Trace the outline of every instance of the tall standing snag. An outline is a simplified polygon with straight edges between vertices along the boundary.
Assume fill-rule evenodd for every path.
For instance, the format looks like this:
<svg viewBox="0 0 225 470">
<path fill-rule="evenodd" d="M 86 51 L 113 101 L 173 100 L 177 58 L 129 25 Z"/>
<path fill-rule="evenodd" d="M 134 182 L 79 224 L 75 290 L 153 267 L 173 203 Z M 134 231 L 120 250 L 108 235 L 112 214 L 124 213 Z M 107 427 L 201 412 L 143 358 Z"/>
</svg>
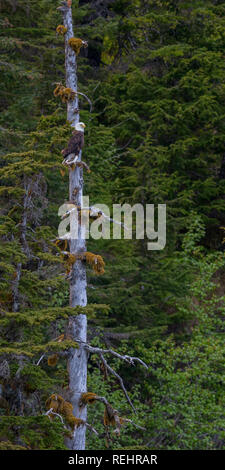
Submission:
<svg viewBox="0 0 225 470">
<path fill-rule="evenodd" d="M 117 412 L 109 403 L 105 397 L 101 397 L 86 391 L 87 375 L 87 354 L 97 354 L 106 370 L 116 378 L 132 410 L 137 413 L 130 399 L 122 378 L 107 362 L 105 355 L 109 354 L 123 360 L 130 365 L 138 362 L 148 369 L 147 365 L 138 358 L 126 355 L 122 357 L 118 352 L 93 347 L 87 343 L 87 317 L 83 314 L 69 317 L 68 326 L 68 334 L 80 347 L 76 349 L 70 350 L 68 361 L 69 387 L 69 394 L 70 402 L 65 402 L 69 408 L 69 415 L 70 423 L 78 423 L 71 439 L 67 439 L 67 447 L 73 450 L 85 450 L 85 437 L 86 427 L 97 433 L 86 421 L 87 413 L 87 404 L 91 403 L 90 396 L 104 403 L 105 407 L 104 423 L 107 435 L 109 425 L 116 426 L 114 433 L 119 434 L 121 425 L 125 423 L 131 423 L 137 427 L 142 428 L 129 419 L 120 417 Z M 62 254 L 65 258 L 65 264 L 70 282 L 70 307 L 86 307 L 87 303 L 86 287 L 87 289 L 85 261 L 92 266 L 96 274 L 104 274 L 104 262 L 101 256 L 86 251 L 85 232 L 81 221 L 78 216 L 78 229 L 74 239 L 70 238 L 70 252 L 62 250 Z M 60 95 L 67 104 L 67 119 L 73 127 L 79 123 L 78 94 L 85 95 L 77 91 L 77 74 L 76 51 L 72 49 L 70 39 L 73 38 L 73 31 L 71 5 L 71 1 L 63 2 L 59 9 L 63 14 L 65 50 L 66 86 L 58 84 L 54 92 L 55 96 Z M 74 207 L 82 209 L 83 183 L 83 166 L 90 170 L 85 163 L 81 161 L 81 151 L 82 145 L 77 147 L 77 141 L 65 150 L 65 159 L 63 163 L 69 167 L 69 200 Z M 57 414 L 60 409 L 57 397 L 55 410 L 49 403 L 48 415 Z M 67 154 L 74 148 L 78 155 Z M 77 129 L 81 133 L 82 122 Z M 97 215 L 105 215 L 97 210 Z M 70 419 L 73 410 L 74 418 Z M 80 42 L 87 44 L 84 40 Z M 71 238 L 73 233 L 71 228 Z"/>
<path fill-rule="evenodd" d="M 68 360 L 69 387 L 70 395 L 70 400 L 73 406 L 74 415 L 79 418 L 85 421 L 87 413 L 86 407 L 80 408 L 79 401 L 82 393 L 86 392 L 87 372 L 87 353 L 81 343 L 86 343 L 87 333 L 87 318 L 84 314 L 69 318 L 68 329 L 72 338 L 81 341 L 79 349 L 73 350 Z M 65 28 L 67 28 L 65 35 L 65 58 L 66 80 L 66 87 L 71 89 L 77 92 L 77 69 L 76 54 L 69 45 L 69 40 L 74 37 L 71 6 L 71 2 L 63 2 L 59 9 L 63 15 L 63 23 Z M 74 307 L 78 305 L 82 306 L 86 306 L 87 302 L 86 287 L 86 269 L 84 264 L 80 259 L 73 266 L 70 278 L 70 306 Z M 83 191 L 83 170 L 82 166 L 76 165 L 75 169 L 69 169 L 69 200 L 74 202 L 75 205 L 81 206 Z M 70 449 L 81 450 L 85 450 L 85 440 L 86 426 L 81 426 L 76 429 L 72 439 L 67 439 L 67 445 Z M 79 122 L 78 99 L 77 93 L 74 99 L 67 101 L 67 119 L 73 127 Z M 82 236 L 82 229 L 79 225 L 78 230 L 78 238 L 70 240 L 70 252 L 75 253 L 86 252 L 86 245 L 85 240 Z M 81 161 L 81 151 L 78 160 Z"/>
</svg>

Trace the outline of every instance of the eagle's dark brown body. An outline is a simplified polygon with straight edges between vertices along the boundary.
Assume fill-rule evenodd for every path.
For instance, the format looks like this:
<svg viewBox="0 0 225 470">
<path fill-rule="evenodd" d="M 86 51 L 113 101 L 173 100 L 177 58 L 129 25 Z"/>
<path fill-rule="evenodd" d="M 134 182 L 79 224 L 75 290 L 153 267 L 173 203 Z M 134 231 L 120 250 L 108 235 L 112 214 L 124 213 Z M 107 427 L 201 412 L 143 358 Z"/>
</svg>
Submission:
<svg viewBox="0 0 225 470">
<path fill-rule="evenodd" d="M 84 132 L 79 131 L 75 130 L 72 135 L 71 139 L 70 139 L 66 148 L 62 150 L 62 153 L 65 159 L 67 156 L 71 154 L 75 154 L 75 156 L 78 156 L 81 149 L 83 148 L 84 144 Z"/>
</svg>

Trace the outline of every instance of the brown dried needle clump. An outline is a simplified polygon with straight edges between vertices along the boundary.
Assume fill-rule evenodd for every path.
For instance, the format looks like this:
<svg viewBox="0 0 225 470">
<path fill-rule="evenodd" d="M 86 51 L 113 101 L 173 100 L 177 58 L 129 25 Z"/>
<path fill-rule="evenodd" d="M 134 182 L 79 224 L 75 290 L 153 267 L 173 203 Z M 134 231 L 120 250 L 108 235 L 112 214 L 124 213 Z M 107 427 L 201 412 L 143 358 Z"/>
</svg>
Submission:
<svg viewBox="0 0 225 470">
<path fill-rule="evenodd" d="M 116 428 L 115 431 L 119 436 L 120 433 L 120 429 L 122 425 L 125 421 L 125 419 L 120 417 L 119 416 L 117 411 L 113 409 L 111 405 L 107 404 L 105 407 L 104 416 L 104 426 L 108 427 L 110 425 Z"/>
<path fill-rule="evenodd" d="M 48 365 L 52 367 L 53 367 L 57 364 L 59 357 L 60 356 L 56 353 L 52 354 L 52 355 L 48 357 Z M 61 335 L 57 337 L 54 341 L 60 343 L 66 339 L 68 338 L 64 336 L 66 335 L 65 334 L 61 334 Z"/>
<path fill-rule="evenodd" d="M 56 29 L 56 31 L 58 35 L 63 35 L 64 37 L 65 33 L 66 35 L 67 29 L 64 25 L 58 25 Z"/>
<path fill-rule="evenodd" d="M 80 260 L 86 262 L 91 266 L 95 273 L 99 275 L 104 274 L 104 269 L 105 263 L 102 257 L 93 253 L 89 252 L 85 252 L 77 254 L 72 254 L 68 252 L 62 252 L 61 259 L 62 257 L 62 262 L 63 262 L 66 269 L 66 275 L 68 276 L 71 272 L 74 263 L 78 260 Z"/>
<path fill-rule="evenodd" d="M 90 264 L 95 273 L 99 275 L 104 274 L 105 271 L 104 270 L 105 263 L 102 257 L 99 255 L 94 254 L 90 252 L 84 252 L 83 254 L 87 263 Z"/>
<path fill-rule="evenodd" d="M 70 38 L 68 42 L 69 46 L 72 48 L 76 55 L 79 55 L 81 47 L 85 47 L 85 49 L 88 45 L 88 43 L 79 38 Z"/>
<path fill-rule="evenodd" d="M 97 395 L 95 393 L 91 392 L 86 392 L 88 393 L 84 393 L 81 395 L 80 404 L 82 406 L 90 404 L 92 404 L 96 401 L 97 397 Z"/>
<path fill-rule="evenodd" d="M 67 251 L 68 247 L 68 241 L 65 239 L 58 239 L 54 241 L 54 243 L 57 247 L 58 248 L 63 251 Z"/>
<path fill-rule="evenodd" d="M 53 394 L 47 399 L 46 404 L 46 409 L 53 411 L 49 413 L 49 415 L 53 420 L 55 416 L 54 413 L 56 413 L 63 416 L 64 417 L 66 422 L 70 427 L 73 430 L 78 427 L 84 424 L 84 422 L 82 419 L 74 417 L 73 412 L 73 407 L 71 403 L 67 401 L 65 401 L 63 397 L 59 395 Z"/>
<path fill-rule="evenodd" d="M 68 252 L 66 252 L 61 255 L 62 256 L 62 260 L 66 269 L 66 275 L 69 275 L 72 269 L 73 265 L 75 262 L 77 258 L 76 255 L 74 255 Z"/>
<path fill-rule="evenodd" d="M 53 92 L 55 97 L 60 97 L 63 103 L 66 103 L 75 99 L 76 93 L 75 91 L 68 87 L 65 87 L 60 83 L 59 82 Z"/>
<path fill-rule="evenodd" d="M 49 356 L 48 361 L 48 365 L 52 367 L 53 367 L 57 364 L 58 360 L 58 355 L 56 354 L 52 354 L 54 355 Z"/>
</svg>

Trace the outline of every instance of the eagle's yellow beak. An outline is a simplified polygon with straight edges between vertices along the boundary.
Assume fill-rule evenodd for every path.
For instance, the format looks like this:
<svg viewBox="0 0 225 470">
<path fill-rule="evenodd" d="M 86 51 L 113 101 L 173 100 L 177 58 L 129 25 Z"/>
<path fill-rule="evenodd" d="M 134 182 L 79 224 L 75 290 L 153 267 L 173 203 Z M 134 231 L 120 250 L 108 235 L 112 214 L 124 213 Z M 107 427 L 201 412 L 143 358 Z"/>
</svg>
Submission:
<svg viewBox="0 0 225 470">
<path fill-rule="evenodd" d="M 82 122 L 81 127 L 85 128 L 87 126 L 83 123 Z"/>
</svg>

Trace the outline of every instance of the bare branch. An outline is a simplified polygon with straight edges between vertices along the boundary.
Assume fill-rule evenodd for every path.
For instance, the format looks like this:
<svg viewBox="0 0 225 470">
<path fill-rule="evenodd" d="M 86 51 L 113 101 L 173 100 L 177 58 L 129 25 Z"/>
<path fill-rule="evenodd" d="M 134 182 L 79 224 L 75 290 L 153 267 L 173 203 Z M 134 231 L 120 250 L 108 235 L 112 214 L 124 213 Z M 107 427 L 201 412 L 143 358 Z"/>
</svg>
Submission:
<svg viewBox="0 0 225 470">
<path fill-rule="evenodd" d="M 61 415 L 53 411 L 53 408 L 51 408 L 44 414 L 47 415 L 51 420 L 50 415 L 54 415 L 59 417 L 61 421 L 65 428 L 67 427 L 65 425 L 63 419 Z M 98 432 L 95 429 L 95 428 L 85 421 L 83 421 L 82 425 L 86 426 L 86 427 L 98 436 Z M 76 429 L 76 426 L 75 427 Z"/>
<path fill-rule="evenodd" d="M 43 354 L 38 361 L 36 365 L 39 366 L 40 363 L 45 356 L 45 354 Z"/>
<path fill-rule="evenodd" d="M 50 418 L 49 419 L 51 419 L 50 417 L 50 413 L 51 414 L 55 415 L 59 417 L 61 421 L 64 426 L 65 427 L 63 419 L 61 415 L 53 411 L 53 408 L 51 408 L 44 414 L 46 415 Z"/>
<path fill-rule="evenodd" d="M 138 425 L 131 420 L 126 418 L 123 418 L 124 423 L 129 423 L 136 427 L 137 428 L 142 430 L 146 430 L 147 429 L 143 427 L 139 425 Z"/>
<path fill-rule="evenodd" d="M 90 108 L 89 112 L 91 113 L 93 109 L 93 107 L 92 103 L 90 99 L 87 95 L 82 92 L 80 92 L 76 91 L 71 88 L 71 94 L 73 91 L 74 95 L 75 96 L 80 95 L 84 97 L 88 102 L 90 106 Z M 61 85 L 61 83 L 59 82 L 54 82 L 54 84 Z M 78 111 L 79 113 L 79 110 Z"/>
<path fill-rule="evenodd" d="M 99 353 L 99 357 L 100 357 L 103 363 L 110 373 L 116 377 L 119 382 L 121 387 L 128 402 L 135 413 L 136 413 L 136 410 L 129 397 L 125 387 L 124 384 L 122 377 L 113 369 L 109 365 L 102 354 Z"/>
<path fill-rule="evenodd" d="M 124 361 L 130 365 L 131 365 L 135 366 L 135 362 L 139 363 L 147 369 L 148 369 L 148 366 L 140 359 L 139 358 L 126 355 L 122 355 L 115 351 L 111 349 L 102 349 L 97 347 L 93 347 L 79 340 L 77 340 L 78 343 L 82 343 L 82 344 L 87 351 L 93 354 L 97 354 L 100 358 L 105 367 L 118 381 L 128 402 L 135 413 L 136 413 L 136 410 L 133 404 L 130 399 L 122 378 L 108 363 L 104 356 L 104 354 L 110 354 L 115 357 L 119 359 Z M 38 366 L 45 355 L 42 355 L 37 364 Z"/>
<path fill-rule="evenodd" d="M 118 358 L 126 362 L 130 365 L 135 365 L 135 361 L 139 363 L 148 369 L 148 366 L 140 359 L 136 357 L 127 356 L 127 355 L 123 356 L 115 351 L 114 351 L 110 349 L 102 349 L 97 347 L 93 347 L 86 343 L 83 343 L 84 348 L 89 352 L 93 354 L 97 354 L 106 368 L 110 373 L 116 377 L 119 382 L 121 387 L 128 402 L 136 414 L 136 410 L 131 401 L 129 397 L 122 378 L 113 368 L 109 365 L 104 356 L 104 354 L 110 354 L 117 358 Z M 76 342 L 81 343 L 79 340 Z"/>
<path fill-rule="evenodd" d="M 129 423 L 142 430 L 146 430 L 145 428 L 133 422 L 131 419 L 120 417 L 119 414 L 118 410 L 114 409 L 112 406 L 105 397 L 101 396 L 95 395 L 93 399 L 94 400 L 102 402 L 105 406 L 107 414 L 107 417 L 109 421 L 109 424 L 112 424 L 116 426 L 116 427 L 113 433 L 120 434 L 120 430 L 121 426 L 125 423 Z M 79 405 L 80 407 L 85 406 L 85 404 L 82 400 L 82 395 L 80 401 Z"/>
<path fill-rule="evenodd" d="M 127 356 L 129 355 L 124 355 L 124 356 L 115 351 L 111 349 L 102 349 L 97 347 L 93 347 L 87 344 L 85 346 L 88 351 L 94 354 L 99 354 L 97 355 L 104 354 L 110 354 L 113 356 L 126 362 L 130 365 L 135 365 L 135 361 L 139 363 L 145 367 L 146 369 L 150 369 L 149 368 L 146 363 L 137 357 Z"/>
<path fill-rule="evenodd" d="M 76 92 L 76 94 L 80 95 L 84 97 L 85 97 L 88 102 L 90 106 L 90 113 L 91 113 L 93 108 L 92 103 L 88 96 L 85 94 L 80 92 Z"/>
<path fill-rule="evenodd" d="M 71 212 L 76 210 L 78 211 L 82 210 L 84 211 L 89 210 L 91 213 L 90 217 L 96 215 L 97 217 L 100 213 L 100 216 L 113 223 L 120 225 L 124 227 L 124 229 L 129 231 L 128 227 L 123 223 L 115 220 L 109 217 L 100 209 L 93 206 L 87 207 L 81 207 L 83 208 L 78 207 L 74 204 L 72 205 L 75 207 L 73 207 L 69 210 L 66 211 L 65 214 L 62 215 L 61 218 L 62 219 L 66 218 Z M 68 164 L 75 163 L 70 161 L 69 161 Z M 87 166 L 84 162 L 80 162 L 78 163 L 82 163 Z"/>
<path fill-rule="evenodd" d="M 98 432 L 94 429 L 96 428 L 94 428 L 89 424 L 86 422 L 84 422 L 84 425 L 94 433 L 98 436 Z"/>
<path fill-rule="evenodd" d="M 91 171 L 88 165 L 83 161 L 78 161 L 78 156 L 75 156 L 75 154 L 71 154 L 67 156 L 62 162 L 63 165 L 69 167 L 73 165 L 83 168 L 84 168 L 90 173 Z"/>
</svg>

